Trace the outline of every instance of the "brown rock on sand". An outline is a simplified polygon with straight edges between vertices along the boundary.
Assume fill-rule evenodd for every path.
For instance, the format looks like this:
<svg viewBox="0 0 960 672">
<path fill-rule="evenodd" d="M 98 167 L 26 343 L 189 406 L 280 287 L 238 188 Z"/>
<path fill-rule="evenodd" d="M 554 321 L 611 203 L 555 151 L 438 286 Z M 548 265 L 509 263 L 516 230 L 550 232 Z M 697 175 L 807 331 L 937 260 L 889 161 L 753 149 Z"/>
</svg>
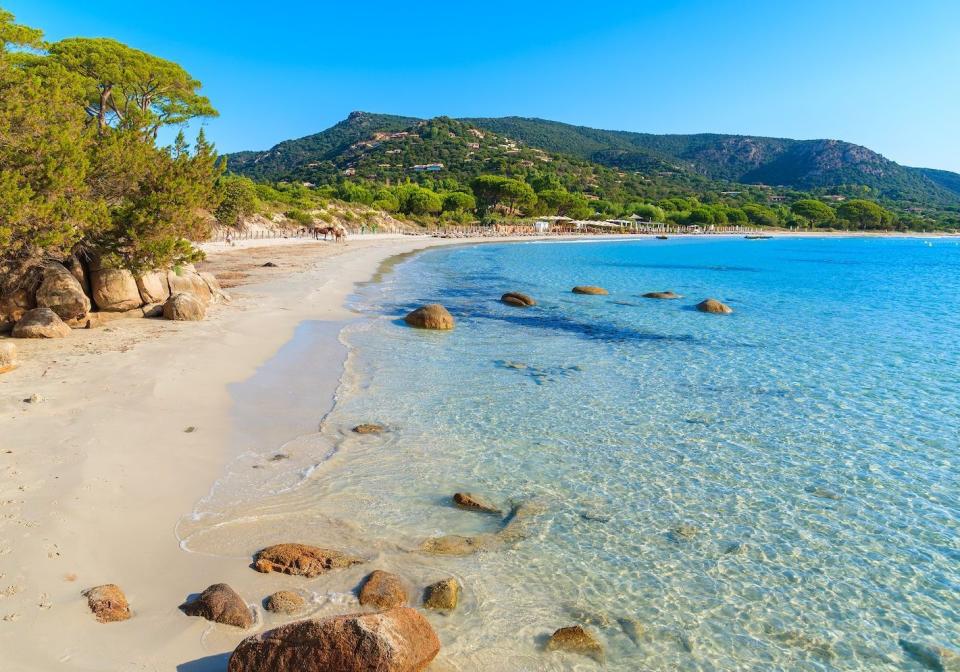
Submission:
<svg viewBox="0 0 960 672">
<path fill-rule="evenodd" d="M 416 309 L 405 316 L 404 321 L 411 326 L 422 329 L 441 330 L 452 330 L 455 325 L 454 319 L 444 306 L 437 304 L 430 304 Z"/>
<path fill-rule="evenodd" d="M 265 606 L 266 610 L 274 613 L 289 614 L 297 613 L 303 609 L 306 603 L 304 599 L 299 593 L 292 591 L 279 591 L 272 594 L 266 599 Z"/>
<path fill-rule="evenodd" d="M 37 307 L 51 309 L 61 320 L 80 319 L 91 310 L 91 301 L 84 292 L 80 283 L 72 273 L 60 263 L 52 262 L 44 266 L 41 284 L 38 288 L 35 297 Z"/>
<path fill-rule="evenodd" d="M 180 605 L 180 609 L 189 616 L 199 616 L 211 621 L 242 628 L 250 628 L 253 624 L 253 617 L 249 608 L 240 596 L 227 584 L 222 583 L 209 586 L 197 598 Z"/>
<path fill-rule="evenodd" d="M 26 312 L 13 328 L 12 335 L 16 338 L 62 338 L 71 335 L 71 328 L 63 322 L 59 316 L 52 310 L 48 308 L 35 308 Z"/>
<path fill-rule="evenodd" d="M 308 619 L 285 625 L 244 639 L 233 652 L 228 663 L 227 672 L 419 672 L 425 669 L 440 651 L 440 641 L 425 617 L 412 608 L 399 607 L 385 612 L 343 615 L 325 619 Z"/>
<path fill-rule="evenodd" d="M 5 332 L 10 330 L 23 316 L 29 310 L 36 307 L 34 296 L 30 293 L 23 289 L 19 289 L 0 297 L 0 332 Z"/>
<path fill-rule="evenodd" d="M 424 607 L 429 609 L 438 610 L 452 610 L 456 608 L 458 604 L 460 591 L 460 584 L 456 579 L 451 577 L 432 584 L 425 589 L 424 596 Z"/>
<path fill-rule="evenodd" d="M 729 314 L 733 313 L 732 308 L 717 300 L 712 298 L 708 298 L 696 305 L 696 309 L 701 312 L 717 314 Z"/>
<path fill-rule="evenodd" d="M 401 580 L 397 575 L 380 570 L 375 570 L 366 577 L 359 591 L 359 601 L 362 606 L 371 606 L 381 609 L 389 609 L 404 605 L 410 600 Z"/>
<path fill-rule="evenodd" d="M 657 291 L 655 292 L 650 292 L 643 294 L 643 298 L 662 299 L 678 299 L 682 298 L 682 296 L 671 291 Z"/>
<path fill-rule="evenodd" d="M 572 293 L 586 295 L 608 295 L 609 293 L 606 289 L 596 286 L 576 286 L 572 288 Z"/>
<path fill-rule="evenodd" d="M 204 304 L 193 295 L 185 293 L 178 293 L 173 295 L 164 303 L 162 312 L 165 319 L 177 321 L 198 321 L 204 319 L 205 315 L 205 309 Z"/>
<path fill-rule="evenodd" d="M 16 348 L 13 343 L 0 341 L 0 373 L 4 373 L 8 371 L 12 370 L 18 366 L 18 362 Z"/>
<path fill-rule="evenodd" d="M 336 551 L 303 544 L 284 543 L 268 547 L 258 552 L 254 558 L 254 568 L 261 573 L 277 572 L 311 578 L 325 573 L 333 569 L 346 568 L 364 561 Z"/>
<path fill-rule="evenodd" d="M 107 584 L 90 588 L 81 594 L 87 598 L 89 608 L 101 623 L 120 621 L 129 619 L 131 615 L 128 602 L 122 590 L 116 584 Z"/>
<path fill-rule="evenodd" d="M 558 650 L 581 654 L 592 658 L 598 662 L 604 662 L 604 649 L 596 637 L 579 625 L 575 625 L 558 629 L 550 638 L 546 646 L 546 651 L 554 651 Z"/>
<path fill-rule="evenodd" d="M 166 272 L 157 271 L 146 273 L 137 277 L 136 282 L 141 298 L 144 304 L 152 304 L 163 303 L 169 298 L 170 294 Z"/>
<path fill-rule="evenodd" d="M 502 511 L 482 496 L 463 492 L 454 493 L 453 501 L 456 506 L 462 509 L 500 515 Z"/>
<path fill-rule="evenodd" d="M 536 301 L 530 296 L 526 294 L 517 292 L 508 292 L 502 295 L 501 300 L 505 304 L 517 307 L 530 307 L 536 305 Z"/>
<path fill-rule="evenodd" d="M 91 271 L 90 282 L 92 298 L 99 310 L 110 312 L 123 312 L 137 308 L 144 304 L 134 275 L 126 269 L 98 268 Z"/>
</svg>

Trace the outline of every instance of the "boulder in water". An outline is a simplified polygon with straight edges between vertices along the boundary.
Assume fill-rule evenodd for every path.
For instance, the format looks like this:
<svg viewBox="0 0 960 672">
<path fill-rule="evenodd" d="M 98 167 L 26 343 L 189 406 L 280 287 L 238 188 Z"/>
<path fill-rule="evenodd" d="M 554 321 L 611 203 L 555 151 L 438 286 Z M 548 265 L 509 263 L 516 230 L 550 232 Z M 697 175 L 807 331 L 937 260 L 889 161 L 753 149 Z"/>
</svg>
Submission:
<svg viewBox="0 0 960 672">
<path fill-rule="evenodd" d="M 430 585 L 425 589 L 424 596 L 424 607 L 429 609 L 438 610 L 452 610 L 457 607 L 461 588 L 459 583 L 455 578 L 451 577 L 437 582 Z"/>
<path fill-rule="evenodd" d="M 733 309 L 718 300 L 712 298 L 708 298 L 696 305 L 696 309 L 701 312 L 717 314 L 729 314 L 733 313 Z"/>
<path fill-rule="evenodd" d="M 346 568 L 364 561 L 336 551 L 303 544 L 289 543 L 282 543 L 262 549 L 254 556 L 254 569 L 263 573 L 277 572 L 311 578 L 325 573 L 333 569 Z"/>
<path fill-rule="evenodd" d="M 13 328 L 12 335 L 16 338 L 62 338 L 70 335 L 71 330 L 54 311 L 48 308 L 35 308 L 26 312 Z"/>
<path fill-rule="evenodd" d="M 413 608 L 400 607 L 378 613 L 350 614 L 323 619 L 308 619 L 284 625 L 272 630 L 249 637 L 241 642 L 230 657 L 226 672 L 422 672 L 439 653 L 441 643 L 426 618 Z"/>
<path fill-rule="evenodd" d="M 199 321 L 204 319 L 206 310 L 202 302 L 193 295 L 186 293 L 178 293 L 173 295 L 164 303 L 162 314 L 165 319 L 177 321 Z"/>
<path fill-rule="evenodd" d="M 82 595 L 87 598 L 90 609 L 100 623 L 104 623 L 127 620 L 132 616 L 127 599 L 122 590 L 116 584 L 106 584 L 85 590 Z"/>
<path fill-rule="evenodd" d="M 41 283 L 36 292 L 35 299 L 37 307 L 51 309 L 61 320 L 71 320 L 80 319 L 90 311 L 91 303 L 80 283 L 72 273 L 60 263 L 52 262 L 44 265 Z"/>
<path fill-rule="evenodd" d="M 358 434 L 379 434 L 387 430 L 383 425 L 374 423 L 363 423 L 353 427 L 352 431 Z"/>
<path fill-rule="evenodd" d="M 454 493 L 453 500 L 454 504 L 459 508 L 467 510 L 499 515 L 503 512 L 491 502 L 481 495 L 463 492 Z"/>
<path fill-rule="evenodd" d="M 579 625 L 575 625 L 558 629 L 550 638 L 546 646 L 546 651 L 565 651 L 584 655 L 602 663 L 604 659 L 604 649 L 596 637 Z"/>
<path fill-rule="evenodd" d="M 10 342 L 0 341 L 0 373 L 4 373 L 14 369 L 19 364 L 17 356 L 16 346 Z"/>
<path fill-rule="evenodd" d="M 960 672 L 960 653 L 937 644 L 914 641 L 900 638 L 899 643 L 902 649 L 913 658 L 934 672 Z"/>
<path fill-rule="evenodd" d="M 375 570 L 366 577 L 359 590 L 359 601 L 362 606 L 371 606 L 380 609 L 389 609 L 407 604 L 409 598 L 401 580 L 397 575 L 381 570 Z"/>
<path fill-rule="evenodd" d="M 508 292 L 502 295 L 501 300 L 505 304 L 517 307 L 530 307 L 536 305 L 536 301 L 530 296 L 526 294 L 517 292 Z"/>
<path fill-rule="evenodd" d="M 684 297 L 671 291 L 656 291 L 654 292 L 650 292 L 643 294 L 643 298 L 660 299 L 679 299 Z"/>
<path fill-rule="evenodd" d="M 266 600 L 264 606 L 266 610 L 274 613 L 289 614 L 297 613 L 303 609 L 306 603 L 303 597 L 298 592 L 282 590 L 271 594 Z"/>
<path fill-rule="evenodd" d="M 428 305 L 418 308 L 405 316 L 404 321 L 411 326 L 422 329 L 443 330 L 450 330 L 454 328 L 455 324 L 454 319 L 444 306 L 437 304 L 428 304 Z"/>
<path fill-rule="evenodd" d="M 189 616 L 199 616 L 211 621 L 242 628 L 250 628 L 253 624 L 253 617 L 250 609 L 239 595 L 227 584 L 222 583 L 211 585 L 195 598 L 181 605 L 180 609 Z"/>
<path fill-rule="evenodd" d="M 576 294 L 587 295 L 608 295 L 609 293 L 606 289 L 596 286 L 576 286 L 572 288 L 572 292 Z"/>
</svg>

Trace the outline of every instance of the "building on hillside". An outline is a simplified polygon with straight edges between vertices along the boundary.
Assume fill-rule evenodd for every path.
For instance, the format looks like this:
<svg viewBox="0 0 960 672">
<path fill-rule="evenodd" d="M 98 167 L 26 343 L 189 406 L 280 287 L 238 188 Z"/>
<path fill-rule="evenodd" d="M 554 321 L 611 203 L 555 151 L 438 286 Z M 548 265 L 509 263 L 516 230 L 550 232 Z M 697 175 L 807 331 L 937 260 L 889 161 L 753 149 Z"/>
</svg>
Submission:
<svg viewBox="0 0 960 672">
<path fill-rule="evenodd" d="M 428 164 L 419 164 L 412 167 L 415 172 L 437 172 L 443 170 L 444 166 L 443 163 L 432 163 Z"/>
</svg>

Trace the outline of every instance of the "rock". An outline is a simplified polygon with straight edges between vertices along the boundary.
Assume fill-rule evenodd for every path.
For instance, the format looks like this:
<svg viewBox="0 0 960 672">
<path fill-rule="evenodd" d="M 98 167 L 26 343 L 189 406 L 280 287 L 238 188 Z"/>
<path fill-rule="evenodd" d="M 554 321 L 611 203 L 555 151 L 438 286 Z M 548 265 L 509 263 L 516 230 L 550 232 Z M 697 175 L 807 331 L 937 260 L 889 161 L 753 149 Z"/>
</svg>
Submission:
<svg viewBox="0 0 960 672">
<path fill-rule="evenodd" d="M 400 578 L 394 574 L 380 570 L 375 570 L 366 577 L 359 591 L 359 601 L 362 606 L 371 606 L 381 609 L 389 609 L 404 605 L 408 602 L 409 598 Z"/>
<path fill-rule="evenodd" d="M 425 590 L 424 595 L 424 607 L 429 609 L 440 610 L 452 610 L 457 607 L 461 588 L 459 583 L 456 579 L 451 577 L 437 582 L 428 586 Z"/>
<path fill-rule="evenodd" d="M 572 288 L 572 293 L 586 295 L 607 295 L 610 293 L 603 288 L 595 286 L 576 286 Z"/>
<path fill-rule="evenodd" d="M 229 295 L 223 291 L 217 279 L 213 274 L 206 272 L 202 272 L 198 274 L 201 279 L 206 285 L 210 293 L 212 303 L 229 303 L 230 299 Z"/>
<path fill-rule="evenodd" d="M 604 659 L 604 649 L 596 637 L 579 625 L 575 625 L 558 629 L 550 638 L 546 646 L 546 651 L 565 651 L 584 655 L 602 663 Z"/>
<path fill-rule="evenodd" d="M 278 591 L 269 596 L 266 600 L 264 605 L 266 610 L 274 613 L 289 614 L 297 613 L 303 609 L 306 603 L 303 597 L 298 593 L 291 591 Z"/>
<path fill-rule="evenodd" d="M 276 263 L 269 261 L 263 264 L 262 263 L 262 267 L 267 268 L 277 268 L 278 266 Z"/>
<path fill-rule="evenodd" d="M 618 624 L 623 632 L 636 646 L 640 646 L 640 641 L 645 632 L 645 628 L 641 622 L 637 619 L 632 617 L 623 617 L 617 619 Z"/>
<path fill-rule="evenodd" d="M 650 292 L 643 294 L 643 298 L 660 299 L 679 299 L 684 297 L 671 291 L 663 291 L 661 292 Z"/>
<path fill-rule="evenodd" d="M 412 608 L 399 607 L 385 612 L 343 615 L 325 619 L 308 619 L 284 625 L 272 630 L 246 638 L 237 646 L 229 660 L 227 672 L 419 672 L 425 669 L 440 651 L 440 641 L 425 617 Z"/>
<path fill-rule="evenodd" d="M 18 366 L 18 361 L 16 347 L 12 342 L 0 341 L 0 373 L 4 373 L 12 370 Z"/>
<path fill-rule="evenodd" d="M 709 298 L 696 305 L 696 309 L 701 312 L 720 314 L 730 314 L 734 311 L 730 307 L 715 299 Z"/>
<path fill-rule="evenodd" d="M 242 628 L 249 628 L 254 624 L 253 616 L 250 609 L 239 595 L 227 584 L 222 583 L 209 586 L 198 597 L 179 606 L 189 616 L 199 616 L 211 621 Z"/>
<path fill-rule="evenodd" d="M 62 338 L 70 335 L 71 331 L 70 327 L 66 325 L 54 311 L 48 308 L 35 308 L 26 312 L 13 328 L 12 335 L 16 338 Z"/>
<path fill-rule="evenodd" d="M 455 324 L 454 319 L 450 313 L 441 304 L 430 304 L 419 308 L 409 313 L 404 319 L 406 323 L 416 328 L 439 330 L 450 330 L 454 328 Z"/>
<path fill-rule="evenodd" d="M 354 427 L 352 431 L 359 434 L 378 434 L 383 433 L 386 429 L 383 425 L 372 423 L 364 423 Z"/>
<path fill-rule="evenodd" d="M 454 493 L 453 501 L 456 506 L 463 509 L 500 515 L 502 511 L 482 496 L 463 492 Z"/>
<path fill-rule="evenodd" d="M 63 262 L 64 267 L 76 278 L 85 294 L 90 297 L 90 286 L 88 273 L 84 265 L 76 255 L 72 255 Z"/>
<path fill-rule="evenodd" d="M 96 268 L 90 274 L 91 295 L 95 304 L 99 310 L 109 312 L 123 312 L 138 308 L 144 303 L 134 275 L 126 269 Z"/>
<path fill-rule="evenodd" d="M 85 590 L 82 595 L 87 598 L 88 606 L 99 622 L 104 623 L 127 620 L 132 616 L 129 608 L 129 604 L 123 591 L 116 584 L 106 584 Z"/>
<path fill-rule="evenodd" d="M 536 305 L 536 301 L 531 297 L 529 295 L 517 292 L 509 292 L 502 295 L 501 300 L 505 304 L 518 307 L 530 307 Z"/>
<path fill-rule="evenodd" d="M 169 298 L 170 294 L 169 286 L 167 282 L 167 273 L 158 271 L 144 274 L 136 278 L 136 282 L 142 302 L 146 305 L 153 304 L 162 304 Z"/>
<path fill-rule="evenodd" d="M 336 551 L 308 545 L 292 543 L 284 543 L 268 547 L 258 552 L 254 558 L 254 568 L 261 573 L 277 572 L 313 578 L 334 569 L 346 568 L 364 561 Z"/>
<path fill-rule="evenodd" d="M 42 403 L 46 401 L 45 397 L 37 393 L 33 393 L 28 397 L 23 399 L 23 403 L 37 404 Z"/>
<path fill-rule="evenodd" d="M 80 283 L 69 270 L 61 264 L 52 261 L 44 266 L 41 284 L 37 290 L 35 298 L 37 307 L 50 309 L 62 320 L 80 319 L 90 311 L 91 303 Z"/>
<path fill-rule="evenodd" d="M 497 549 L 501 544 L 496 534 L 487 533 L 473 536 L 451 535 L 430 538 L 424 541 L 420 549 L 429 554 L 452 556 L 463 556 L 472 554 L 480 551 Z"/>
<path fill-rule="evenodd" d="M 696 537 L 700 529 L 693 525 L 687 524 L 681 524 L 671 530 L 671 536 L 676 540 L 690 540 Z"/>
<path fill-rule="evenodd" d="M 29 310 L 36 307 L 34 296 L 24 289 L 19 289 L 0 297 L 0 333 L 9 331 L 23 316 Z"/>
<path fill-rule="evenodd" d="M 902 649 L 916 660 L 935 672 L 960 672 L 960 653 L 937 644 L 912 641 L 900 637 L 899 642 Z"/>
<path fill-rule="evenodd" d="M 162 314 L 165 319 L 179 321 L 198 321 L 204 319 L 205 315 L 205 308 L 202 302 L 190 294 L 184 293 L 178 293 L 173 295 L 164 303 Z"/>
<path fill-rule="evenodd" d="M 209 304 L 213 298 L 210 288 L 205 280 L 200 276 L 192 265 L 186 265 L 176 270 L 168 271 L 167 276 L 168 285 L 170 290 L 171 296 L 180 293 L 185 293 L 191 295 L 205 305 Z"/>
</svg>

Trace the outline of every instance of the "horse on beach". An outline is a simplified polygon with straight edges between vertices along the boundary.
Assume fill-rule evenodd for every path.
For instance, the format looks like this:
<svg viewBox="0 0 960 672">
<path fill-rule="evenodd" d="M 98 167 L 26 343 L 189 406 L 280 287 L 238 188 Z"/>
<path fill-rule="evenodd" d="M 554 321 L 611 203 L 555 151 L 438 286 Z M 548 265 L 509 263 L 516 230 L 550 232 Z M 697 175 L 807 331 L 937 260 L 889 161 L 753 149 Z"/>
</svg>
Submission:
<svg viewBox="0 0 960 672">
<path fill-rule="evenodd" d="M 319 240 L 319 235 L 323 233 L 323 239 L 326 240 L 328 235 L 332 236 L 334 243 L 345 242 L 346 238 L 346 231 L 342 226 L 336 225 L 334 226 L 314 227 L 313 231 L 314 233 L 315 239 Z"/>
</svg>

